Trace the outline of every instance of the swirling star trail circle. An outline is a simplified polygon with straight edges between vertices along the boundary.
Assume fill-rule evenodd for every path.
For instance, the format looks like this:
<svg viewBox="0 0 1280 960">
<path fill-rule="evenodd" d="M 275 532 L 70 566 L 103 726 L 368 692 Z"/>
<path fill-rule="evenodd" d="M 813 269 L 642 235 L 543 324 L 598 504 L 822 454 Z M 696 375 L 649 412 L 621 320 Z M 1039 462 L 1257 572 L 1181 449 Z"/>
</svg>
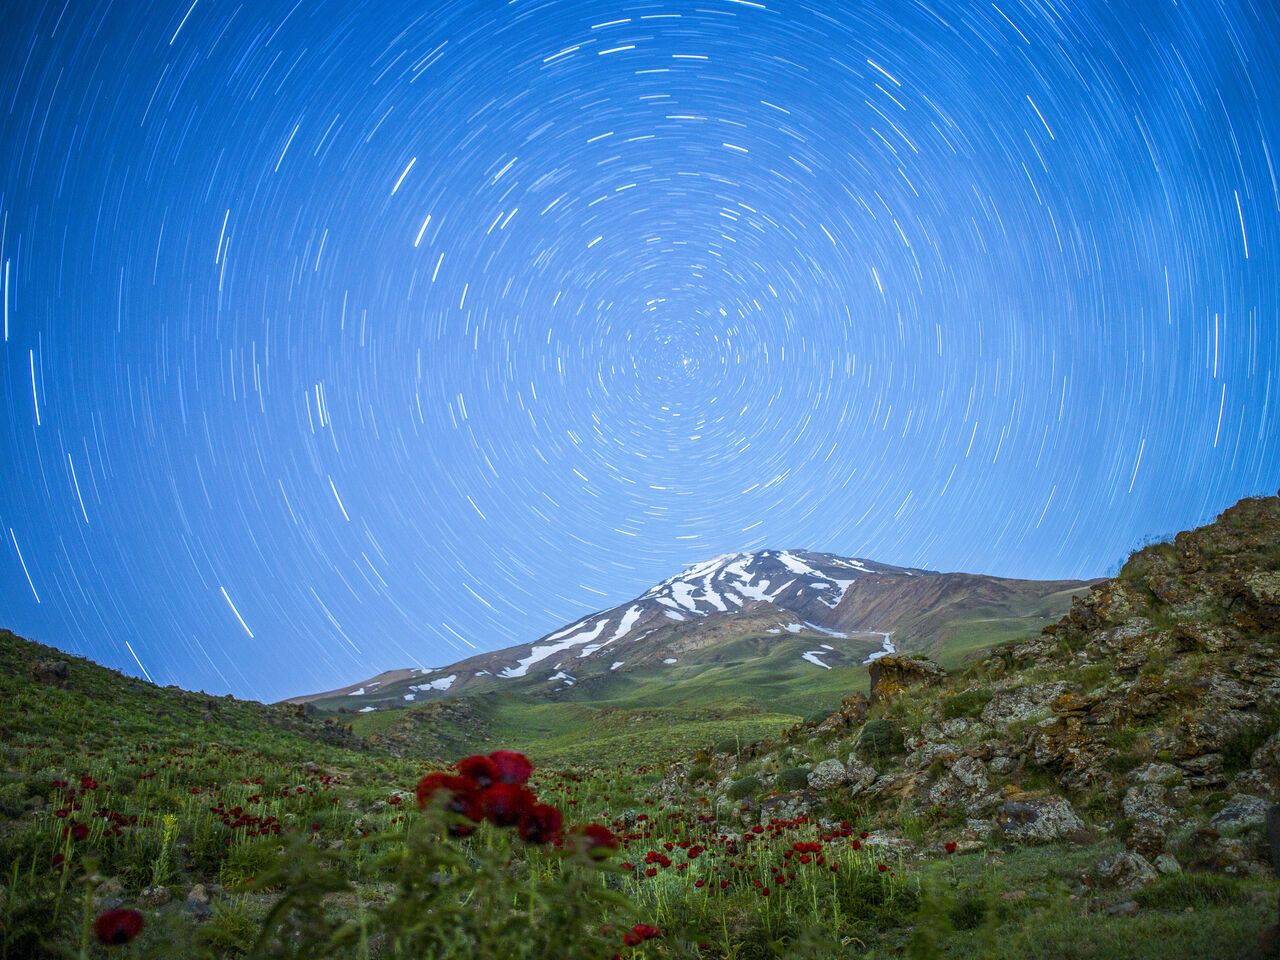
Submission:
<svg viewBox="0 0 1280 960">
<path fill-rule="evenodd" d="M 5 5 L 0 99 L 0 267 L 4 309 L 0 617 L 6 627 L 161 682 L 269 699 L 334 685 L 393 666 L 431 666 L 536 637 L 588 611 L 620 603 L 686 565 L 726 551 L 797 547 L 940 569 L 1040 578 L 1100 575 L 1141 538 L 1199 524 L 1243 495 L 1273 492 L 1278 482 L 1280 167 L 1280 17 L 1249 0 L 762 2 L 743 0 L 524 0 L 477 2 L 54 2 Z"/>
</svg>

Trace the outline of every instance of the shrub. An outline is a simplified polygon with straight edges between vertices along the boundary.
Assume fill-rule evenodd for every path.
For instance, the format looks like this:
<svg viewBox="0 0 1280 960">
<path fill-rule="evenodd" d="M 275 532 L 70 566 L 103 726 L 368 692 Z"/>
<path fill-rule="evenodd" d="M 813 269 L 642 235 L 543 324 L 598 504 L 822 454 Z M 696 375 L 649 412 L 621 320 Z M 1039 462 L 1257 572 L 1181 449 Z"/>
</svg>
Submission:
<svg viewBox="0 0 1280 960">
<path fill-rule="evenodd" d="M 863 727 L 858 743 L 858 751 L 862 754 L 883 758 L 902 751 L 905 747 L 902 732 L 889 720 L 881 718 L 868 721 Z"/>
<path fill-rule="evenodd" d="M 830 711 L 820 709 L 808 713 L 803 719 L 805 724 L 810 723 L 819 724 L 826 720 L 830 713 Z"/>
<path fill-rule="evenodd" d="M 727 791 L 727 795 L 730 799 L 737 800 L 749 798 L 756 796 L 763 790 L 763 782 L 755 776 L 747 776 L 739 779 L 731 784 Z"/>
<path fill-rule="evenodd" d="M 802 789 L 806 786 L 809 771 L 808 767 L 799 766 L 783 769 L 777 774 L 776 781 L 778 789 L 788 791 L 794 791 Z"/>
<path fill-rule="evenodd" d="M 1222 746 L 1223 767 L 1225 774 L 1229 777 L 1249 766 L 1253 753 L 1267 741 L 1280 725 L 1280 708 L 1273 708 L 1260 714 L 1250 722 L 1242 726 L 1227 738 Z"/>
<path fill-rule="evenodd" d="M 705 763 L 690 765 L 686 775 L 687 782 L 691 785 L 701 781 L 711 780 L 714 775 L 712 768 Z"/>
<path fill-rule="evenodd" d="M 976 717 L 992 698 L 992 693 L 985 690 L 976 690 L 972 689 L 944 698 L 941 705 L 941 714 L 944 719 L 951 719 Z"/>
</svg>

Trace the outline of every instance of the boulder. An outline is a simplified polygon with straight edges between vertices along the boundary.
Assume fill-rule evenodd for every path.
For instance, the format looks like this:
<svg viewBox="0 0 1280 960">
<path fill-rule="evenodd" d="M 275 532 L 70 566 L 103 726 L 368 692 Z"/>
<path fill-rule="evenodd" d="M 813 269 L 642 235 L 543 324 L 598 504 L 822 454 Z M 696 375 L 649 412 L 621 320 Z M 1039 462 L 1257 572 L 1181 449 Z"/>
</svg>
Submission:
<svg viewBox="0 0 1280 960">
<path fill-rule="evenodd" d="M 1224 832 L 1233 830 L 1240 831 L 1263 827 L 1271 804 L 1262 798 L 1248 794 L 1237 794 L 1231 798 L 1211 820 L 1211 824 L 1217 831 Z"/>
<path fill-rule="evenodd" d="M 851 755 L 845 767 L 846 782 L 852 784 L 851 796 L 856 796 L 870 787 L 875 781 L 878 775 L 876 770 L 870 765 Z"/>
<path fill-rule="evenodd" d="M 997 692 L 981 711 L 981 719 L 991 725 L 1005 725 L 1026 720 L 1037 714 L 1051 711 L 1052 701 L 1066 691 L 1066 682 L 1031 684 Z"/>
<path fill-rule="evenodd" d="M 913 687 L 938 685 L 946 678 L 946 670 L 929 660 L 896 655 L 874 659 L 869 666 L 870 682 L 870 703 L 874 704 L 898 695 Z"/>
<path fill-rule="evenodd" d="M 844 765 L 837 759 L 833 758 L 819 762 L 807 776 L 808 787 L 818 791 L 823 791 L 843 785 L 848 779 Z"/>
<path fill-rule="evenodd" d="M 171 895 L 168 887 L 163 885 L 154 885 L 144 888 L 138 898 L 139 905 L 149 908 L 158 908 L 170 902 Z"/>
<path fill-rule="evenodd" d="M 1006 801 L 1000 807 L 996 816 L 997 825 L 1003 835 L 1010 840 L 1027 843 L 1041 843 L 1074 837 L 1084 831 L 1084 825 L 1068 801 L 1058 795 L 1029 800 Z"/>
<path fill-rule="evenodd" d="M 936 805 L 946 805 L 966 811 L 979 810 L 990 805 L 989 783 L 985 767 L 981 760 L 970 756 L 961 756 L 953 761 L 950 766 L 931 788 L 929 794 L 930 803 Z"/>
<path fill-rule="evenodd" d="M 1152 823 L 1145 821 L 1139 821 L 1133 825 L 1125 839 L 1127 849 L 1139 854 L 1148 860 L 1154 862 L 1163 853 L 1166 841 L 1166 835 L 1164 830 Z"/>
<path fill-rule="evenodd" d="M 1147 859 L 1134 851 L 1126 851 L 1099 863 L 1097 868 L 1098 885 L 1106 889 L 1133 890 L 1154 883 L 1159 877 L 1157 870 Z"/>
<path fill-rule="evenodd" d="M 1140 768 L 1135 768 L 1129 772 L 1126 778 L 1131 783 L 1159 784 L 1169 786 L 1180 782 L 1184 776 L 1181 770 L 1172 764 L 1160 762 L 1152 762 Z"/>
<path fill-rule="evenodd" d="M 1125 817 L 1131 821 L 1150 825 L 1160 830 L 1167 830 L 1175 824 L 1175 813 L 1166 803 L 1166 788 L 1157 783 L 1141 783 L 1128 788 L 1124 796 L 1122 806 Z"/>
</svg>

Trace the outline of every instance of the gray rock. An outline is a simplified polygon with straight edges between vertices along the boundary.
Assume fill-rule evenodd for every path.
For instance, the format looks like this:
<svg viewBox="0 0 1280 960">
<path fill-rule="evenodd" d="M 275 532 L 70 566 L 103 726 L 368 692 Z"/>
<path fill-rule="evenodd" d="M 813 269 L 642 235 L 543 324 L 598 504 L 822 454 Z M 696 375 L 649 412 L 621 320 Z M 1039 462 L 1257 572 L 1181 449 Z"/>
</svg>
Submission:
<svg viewBox="0 0 1280 960">
<path fill-rule="evenodd" d="M 1152 762 L 1140 768 L 1135 768 L 1128 773 L 1126 779 L 1131 783 L 1139 783 L 1158 784 L 1167 786 L 1180 782 L 1183 778 L 1183 773 L 1179 768 L 1169 763 L 1157 762 Z"/>
<path fill-rule="evenodd" d="M 929 800 L 934 805 L 948 804 L 965 810 L 990 808 L 990 801 L 987 797 L 989 786 L 986 770 L 981 760 L 968 756 L 960 756 L 930 789 Z"/>
<path fill-rule="evenodd" d="M 1122 802 L 1122 806 L 1125 817 L 1132 821 L 1150 824 L 1161 830 L 1166 830 L 1175 824 L 1174 812 L 1166 803 L 1166 789 L 1158 783 L 1144 782 L 1131 787 L 1126 792 Z"/>
<path fill-rule="evenodd" d="M 1260 828 L 1264 825 L 1267 812 L 1271 805 L 1264 799 L 1248 794 L 1238 794 L 1231 798 L 1211 820 L 1211 825 L 1219 831 L 1232 830 L 1245 830 L 1253 828 Z"/>
<path fill-rule="evenodd" d="M 1228 786 L 1228 790 L 1235 794 L 1244 793 L 1264 797 L 1270 796 L 1273 791 L 1272 785 L 1265 774 L 1261 771 L 1256 769 L 1248 769 L 1239 772 L 1233 777 Z"/>
<path fill-rule="evenodd" d="M 1084 830 L 1084 825 L 1068 801 L 1059 796 L 1051 796 L 1025 802 L 1009 801 L 1002 804 L 997 813 L 997 825 L 1004 836 L 1013 841 L 1028 843 L 1049 842 L 1070 837 Z"/>
<path fill-rule="evenodd" d="M 113 876 L 98 885 L 94 890 L 93 897 L 93 907 L 98 910 L 105 910 L 114 909 L 122 905 L 124 901 L 123 896 L 124 887 L 122 882 L 118 876 Z"/>
<path fill-rule="evenodd" d="M 1136 901 L 1128 900 L 1108 907 L 1105 912 L 1107 916 L 1135 916 L 1139 911 L 1139 906 Z"/>
<path fill-rule="evenodd" d="M 1110 889 L 1131 890 L 1154 883 L 1158 878 L 1158 874 L 1154 866 L 1139 854 L 1131 851 L 1126 851 L 1098 864 L 1097 870 L 1098 882 L 1101 887 Z"/>
<path fill-rule="evenodd" d="M 852 785 L 851 795 L 856 796 L 871 786 L 875 781 L 878 775 L 873 767 L 857 758 L 851 756 L 846 765 L 845 769 L 846 781 Z"/>
<path fill-rule="evenodd" d="M 158 908 L 170 902 L 171 896 L 168 886 L 154 885 L 144 889 L 138 897 L 138 903 L 142 906 L 152 908 Z"/>
<path fill-rule="evenodd" d="M 1053 700 L 1067 689 L 1067 683 L 1061 682 L 1032 684 L 996 693 L 981 712 L 981 720 L 992 725 L 1004 725 L 1028 719 L 1036 714 L 1049 711 Z"/>
<path fill-rule="evenodd" d="M 807 780 L 809 786 L 814 790 L 823 791 L 843 785 L 848 779 L 844 765 L 837 759 L 833 758 L 819 762 L 808 775 Z"/>
<path fill-rule="evenodd" d="M 1002 755 L 993 757 L 987 764 L 991 772 L 998 775 L 1003 775 L 1009 772 L 1014 766 L 1014 761 L 1010 758 Z"/>
<path fill-rule="evenodd" d="M 1173 874 L 1181 872 L 1181 868 L 1177 860 L 1171 855 L 1167 853 L 1162 853 L 1154 859 L 1153 864 L 1158 872 L 1162 874 Z"/>
</svg>

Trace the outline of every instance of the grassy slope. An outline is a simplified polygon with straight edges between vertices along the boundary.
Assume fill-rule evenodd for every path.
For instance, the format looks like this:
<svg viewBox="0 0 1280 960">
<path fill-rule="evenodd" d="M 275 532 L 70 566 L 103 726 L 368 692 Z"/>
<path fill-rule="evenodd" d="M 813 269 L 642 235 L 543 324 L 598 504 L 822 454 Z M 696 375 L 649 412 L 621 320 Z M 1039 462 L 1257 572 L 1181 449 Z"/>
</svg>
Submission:
<svg viewBox="0 0 1280 960">
<path fill-rule="evenodd" d="M 80 813 L 103 860 L 100 870 L 123 879 L 126 904 L 151 882 L 161 844 L 160 812 L 178 817 L 171 908 L 147 911 L 148 931 L 131 952 L 140 957 L 243 955 L 270 900 L 244 890 L 241 882 L 276 860 L 273 844 L 243 837 L 223 848 L 225 829 L 207 810 L 214 797 L 302 825 L 314 823 L 323 839 L 350 839 L 359 827 L 385 829 L 398 809 L 384 804 L 389 790 L 411 784 L 419 764 L 371 753 L 366 746 L 327 743 L 343 732 L 287 709 L 158 688 L 0 631 L 0 728 L 6 767 L 0 781 L 0 868 L 21 870 L 22 881 L 4 890 L 8 956 L 36 956 L 19 938 L 41 915 L 27 888 L 44 889 L 26 875 L 64 846 L 51 811 L 58 801 L 48 781 L 91 775 L 102 783 L 93 802 L 142 817 L 114 847 L 99 836 L 100 822 Z M 1210 955 L 1222 960 L 1254 956 L 1254 932 L 1271 919 L 1277 884 L 1219 878 L 1167 878 L 1144 893 L 1143 913 L 1130 919 L 1085 912 L 1066 895 L 1080 870 L 1120 844 L 1112 839 L 1101 846 L 1014 848 L 922 864 L 917 875 L 924 884 L 919 913 L 909 898 L 844 928 L 861 946 L 819 948 L 811 956 L 893 957 L 923 932 L 939 939 L 937 957 L 1070 957 L 1118 960 L 1148 956 L 1184 960 Z M 773 724 L 792 715 L 758 713 L 775 691 L 757 687 L 751 678 L 701 674 L 702 695 L 719 697 L 714 708 L 683 706 L 672 692 L 669 669 L 653 669 L 645 681 L 610 700 L 543 704 L 480 698 L 490 737 L 508 746 L 507 737 L 544 738 L 547 758 L 589 751 L 634 765 L 639 754 L 676 756 L 708 740 L 715 724 Z M 704 899 L 666 872 L 657 902 L 638 891 L 644 916 L 666 923 L 704 923 Z M 634 792 L 656 781 L 658 773 L 591 775 L 576 789 L 594 812 L 603 793 L 614 795 L 612 813 L 644 803 Z M 748 945 L 734 956 L 802 955 L 780 945 L 777 954 L 758 938 L 758 914 L 732 901 L 728 935 Z M 216 881 L 225 887 L 213 918 L 197 923 L 184 915 L 180 902 L 191 883 Z M 35 659 L 63 659 L 71 663 L 70 687 L 64 691 L 29 679 Z M 338 775 L 323 787 L 304 772 L 311 761 Z M 841 684 L 840 671 L 808 673 L 831 691 Z M 358 718 L 371 728 L 405 718 L 373 714 Z M 795 909 L 817 900 L 802 886 L 795 891 Z M 803 689 L 798 678 L 776 688 L 791 696 Z M 701 811 L 693 792 L 674 801 Z M 671 940 L 660 955 L 683 956 Z M 159 772 L 157 779 L 140 779 L 142 769 Z M 661 846 L 661 835 L 639 847 Z M 779 901 L 772 916 L 786 920 Z M 268 798 L 253 806 L 253 792 Z M 136 755 L 150 765 L 131 766 Z"/>
<path fill-rule="evenodd" d="M 689 752 L 735 737 L 745 741 L 775 735 L 778 730 L 818 711 L 835 709 L 843 697 L 867 688 L 867 673 L 860 660 L 879 647 L 878 639 L 839 640 L 820 634 L 805 633 L 781 635 L 753 634 L 715 647 L 682 653 L 675 664 L 658 664 L 584 678 L 574 686 L 548 693 L 553 684 L 531 678 L 507 684 L 502 695 L 492 689 L 453 701 L 467 709 L 461 724 L 436 703 L 408 710 L 370 712 L 353 716 L 354 728 L 360 735 L 401 733 L 434 753 L 459 756 L 497 742 L 521 750 L 538 759 L 609 763 L 621 756 L 643 762 L 660 762 L 674 751 Z M 821 649 L 822 643 L 839 649 L 824 654 L 832 669 L 824 669 L 801 659 L 801 652 Z M 434 718 L 424 724 L 415 714 Z"/>
</svg>

